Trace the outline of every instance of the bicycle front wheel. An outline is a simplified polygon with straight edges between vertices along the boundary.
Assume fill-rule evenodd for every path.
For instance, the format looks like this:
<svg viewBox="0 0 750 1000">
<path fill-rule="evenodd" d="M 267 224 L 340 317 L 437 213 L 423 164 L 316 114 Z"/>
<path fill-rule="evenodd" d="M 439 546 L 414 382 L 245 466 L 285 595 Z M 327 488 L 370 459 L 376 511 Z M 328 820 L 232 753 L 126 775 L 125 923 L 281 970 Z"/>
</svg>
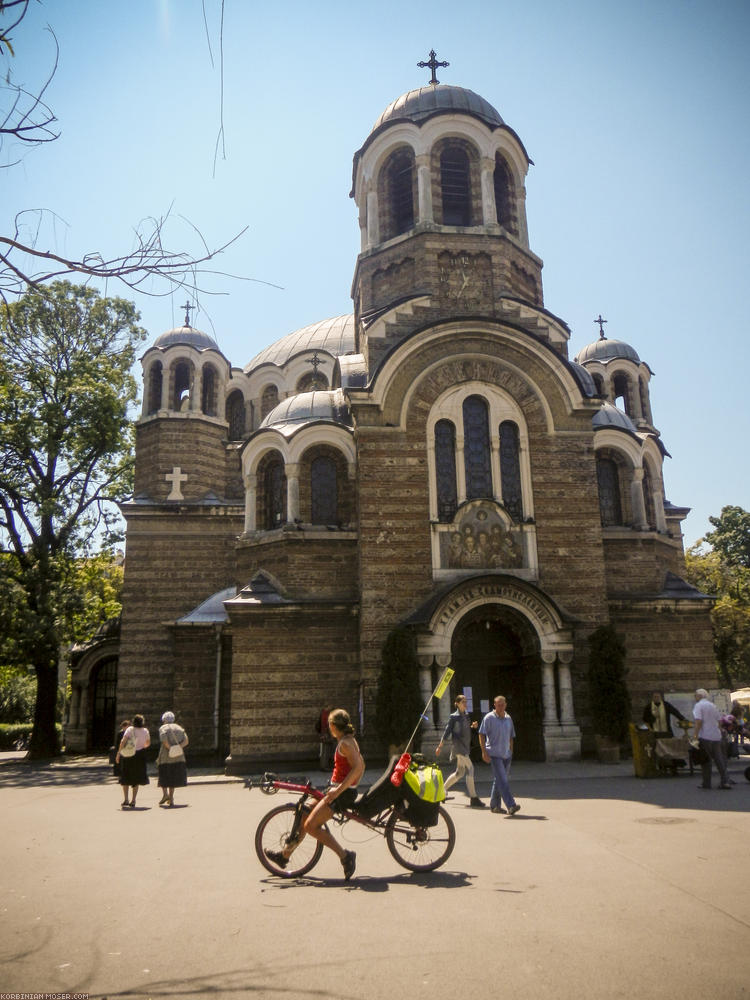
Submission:
<svg viewBox="0 0 750 1000">
<path fill-rule="evenodd" d="M 275 807 L 260 821 L 255 836 L 255 850 L 260 862 L 271 874 L 287 878 L 299 877 L 312 869 L 321 857 L 323 846 L 312 837 L 306 836 L 290 856 L 287 866 L 283 868 L 268 857 L 265 851 L 280 852 L 290 842 L 296 813 L 296 806 L 292 802 Z"/>
<path fill-rule="evenodd" d="M 435 870 L 448 859 L 455 845 L 455 828 L 451 818 L 445 809 L 441 806 L 438 811 L 438 824 L 430 827 L 414 827 L 394 811 L 388 820 L 385 833 L 389 851 L 399 864 L 411 871 L 420 872 Z"/>
</svg>

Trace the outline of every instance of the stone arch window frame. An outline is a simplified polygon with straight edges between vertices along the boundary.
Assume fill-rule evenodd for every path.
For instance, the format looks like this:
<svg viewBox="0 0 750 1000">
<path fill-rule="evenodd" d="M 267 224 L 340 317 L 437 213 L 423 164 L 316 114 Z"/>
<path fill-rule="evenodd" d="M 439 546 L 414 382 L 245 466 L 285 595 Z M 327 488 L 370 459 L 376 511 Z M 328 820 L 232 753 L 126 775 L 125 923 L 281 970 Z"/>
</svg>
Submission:
<svg viewBox="0 0 750 1000">
<path fill-rule="evenodd" d="M 353 519 L 356 519 L 354 487 L 357 463 L 352 430 L 332 424 L 314 424 L 303 428 L 287 438 L 274 428 L 269 428 L 255 434 L 244 446 L 241 459 L 243 481 L 245 489 L 245 514 L 244 533 L 249 534 L 263 529 L 258 528 L 258 499 L 262 485 L 258 480 L 258 470 L 263 459 L 270 451 L 276 451 L 282 456 L 287 482 L 287 502 L 286 523 L 300 523 L 299 486 L 300 470 L 304 453 L 313 446 L 328 445 L 342 454 L 346 463 L 347 479 L 345 487 L 349 494 L 348 500 Z"/>
<path fill-rule="evenodd" d="M 312 476 L 312 464 L 317 458 L 324 457 L 332 458 L 336 465 L 337 507 L 337 516 L 333 521 L 313 522 L 311 504 L 309 511 L 300 507 L 300 518 L 302 522 L 318 528 L 335 524 L 343 528 L 347 524 L 351 523 L 351 517 L 348 522 L 343 522 L 342 513 L 347 509 L 353 514 L 354 493 L 353 488 L 355 468 L 353 463 L 354 455 L 350 449 L 342 449 L 340 439 L 326 435 L 326 439 L 308 434 L 302 441 L 295 441 L 288 455 L 295 460 L 289 464 L 296 469 L 300 483 L 306 475 Z M 311 513 L 309 518 L 303 517 L 306 512 Z M 312 491 L 312 483 L 310 483 L 310 494 Z"/>
<path fill-rule="evenodd" d="M 415 151 L 411 143 L 403 142 L 391 148 L 379 169 L 376 181 L 377 202 L 379 215 L 378 228 L 384 240 L 395 238 L 413 230 L 419 218 L 419 191 L 418 170 Z M 394 205 L 393 170 L 398 159 L 408 159 L 411 167 L 411 190 L 412 218 L 410 224 L 403 228 L 399 228 Z"/>
<path fill-rule="evenodd" d="M 224 407 L 224 419 L 227 425 L 227 430 L 228 440 L 241 440 L 250 432 L 251 428 L 248 416 L 248 401 L 245 390 L 245 387 L 239 384 L 235 380 L 231 380 L 225 388 Z M 242 434 L 238 437 L 233 436 L 232 418 L 229 410 L 231 401 L 238 397 L 242 399 Z"/>
<path fill-rule="evenodd" d="M 606 458 L 614 459 L 618 467 L 619 478 L 620 504 L 623 524 L 614 526 L 602 526 L 603 531 L 628 529 L 643 531 L 648 530 L 642 487 L 643 474 L 641 441 L 636 440 L 628 433 L 614 429 L 604 429 L 596 431 L 594 444 L 595 450 L 595 459 Z"/>
<path fill-rule="evenodd" d="M 458 507 L 467 502 L 465 474 L 463 455 L 463 403 L 469 396 L 481 396 L 487 401 L 490 433 L 490 454 L 493 500 L 502 506 L 502 482 L 500 458 L 500 426 L 506 420 L 514 422 L 518 428 L 522 507 L 522 521 L 533 518 L 533 497 L 527 424 L 521 407 L 504 389 L 476 380 L 471 380 L 445 390 L 436 400 L 431 408 L 426 427 L 429 492 L 429 514 L 431 522 L 438 522 L 436 465 L 435 456 L 435 427 L 440 419 L 449 420 L 455 427 L 457 502 Z"/>
<path fill-rule="evenodd" d="M 642 418 L 649 426 L 653 426 L 653 419 L 650 398 L 650 384 L 651 372 L 647 365 L 641 364 L 638 376 L 638 391 Z"/>
<path fill-rule="evenodd" d="M 327 384 L 325 389 L 330 389 L 335 361 L 334 357 L 327 351 L 321 348 L 305 349 L 305 350 L 291 357 L 280 371 L 284 380 L 286 396 L 294 395 L 299 393 L 297 386 L 303 376 L 312 372 L 312 367 L 310 362 L 316 352 L 322 363 L 318 369 L 319 373 L 325 377 Z"/>
<path fill-rule="evenodd" d="M 287 395 L 280 390 L 277 380 L 273 378 L 268 378 L 261 387 L 258 398 L 258 417 L 260 424 Z M 264 400 L 266 394 L 270 389 L 274 389 L 276 393 L 276 399 L 273 405 L 266 407 Z"/>
<path fill-rule="evenodd" d="M 289 483 L 286 477 L 286 463 L 281 449 L 270 442 L 268 447 L 264 449 L 258 460 L 255 471 L 256 488 L 254 492 L 255 502 L 255 512 L 254 517 L 256 525 L 260 524 L 259 530 L 264 532 L 276 530 L 283 527 L 288 521 L 289 495 Z M 265 480 L 272 462 L 279 461 L 284 477 L 284 498 L 277 522 L 270 527 L 266 525 L 265 520 L 268 504 Z"/>
<path fill-rule="evenodd" d="M 150 351 L 145 355 L 143 361 L 143 372 L 149 372 L 154 360 L 161 360 L 163 375 L 162 384 L 162 404 L 159 409 L 174 414 L 184 413 L 201 414 L 211 419 L 223 420 L 218 413 L 221 401 L 224 397 L 226 385 L 230 377 L 230 365 L 220 352 L 213 350 L 200 351 L 188 345 L 176 344 L 164 350 L 157 348 L 155 358 L 149 357 Z M 216 376 L 215 395 L 217 414 L 203 414 L 201 407 L 202 395 L 203 372 L 206 365 L 210 365 Z M 180 362 L 188 365 L 190 376 L 189 380 L 190 404 L 186 411 L 175 405 L 175 373 Z M 143 414 L 150 417 L 155 414 Z"/>
<path fill-rule="evenodd" d="M 653 530 L 661 534 L 666 534 L 668 530 L 664 505 L 663 456 L 656 441 L 653 437 L 649 436 L 644 439 L 642 454 L 642 465 L 644 469 L 643 485 L 645 490 L 649 478 L 651 483 L 651 495 L 655 524 Z"/>
<path fill-rule="evenodd" d="M 200 412 L 207 416 L 219 417 L 219 400 L 224 398 L 224 392 L 220 373 L 217 366 L 208 358 L 202 358 L 198 370 L 198 375 L 200 387 Z"/>
<path fill-rule="evenodd" d="M 517 237 L 519 231 L 517 217 L 517 206 L 518 200 L 515 189 L 515 182 L 512 170 L 502 152 L 498 150 L 495 154 L 495 164 L 493 172 L 493 196 L 495 201 L 496 221 L 499 226 L 513 236 Z M 506 200 L 504 205 L 499 205 L 497 196 L 498 192 L 498 173 L 500 169 L 504 175 L 506 194 Z"/>
<path fill-rule="evenodd" d="M 448 132 L 443 134 L 430 150 L 430 170 L 435 221 L 440 225 L 447 228 L 471 229 L 482 226 L 485 222 L 485 216 L 481 202 L 482 194 L 481 153 L 475 144 L 464 135 Z M 452 149 L 459 149 L 466 155 L 468 163 L 468 202 L 469 216 L 468 221 L 461 223 L 447 223 L 443 221 L 443 188 L 442 167 L 444 155 Z"/>
<path fill-rule="evenodd" d="M 193 411 L 195 399 L 196 373 L 196 365 L 194 360 L 186 353 L 181 352 L 166 362 L 168 374 L 168 394 L 169 404 L 167 408 L 171 411 L 177 413 L 186 412 L 177 396 L 178 388 L 178 374 L 182 365 L 187 366 L 189 376 L 187 385 L 179 390 L 182 398 L 182 393 L 187 389 L 189 393 L 189 404 L 187 411 Z"/>
<path fill-rule="evenodd" d="M 484 123 L 470 116 L 458 114 L 437 114 L 420 125 L 408 122 L 391 125 L 367 144 L 363 153 L 356 158 L 354 181 L 351 194 L 358 208 L 362 252 L 387 242 L 380 228 L 380 174 L 391 153 L 399 146 L 409 145 L 414 152 L 417 174 L 417 198 L 415 228 L 436 223 L 433 201 L 434 176 L 432 151 L 435 145 L 447 137 L 464 139 L 476 148 L 480 165 L 481 216 L 472 227 L 499 233 L 494 193 L 495 158 L 498 153 L 504 158 L 512 177 L 514 194 L 514 212 L 518 231 L 516 235 L 504 231 L 508 237 L 526 250 L 530 250 L 525 205 L 525 180 L 530 164 L 528 156 L 516 134 L 507 126 L 491 129 Z"/>
<path fill-rule="evenodd" d="M 165 371 L 162 357 L 154 357 L 144 367 L 144 390 L 142 408 L 142 417 L 153 416 L 164 409 L 164 393 Z M 158 368 L 158 391 L 155 390 L 154 379 Z M 156 394 L 159 402 L 153 405 Z"/>
</svg>

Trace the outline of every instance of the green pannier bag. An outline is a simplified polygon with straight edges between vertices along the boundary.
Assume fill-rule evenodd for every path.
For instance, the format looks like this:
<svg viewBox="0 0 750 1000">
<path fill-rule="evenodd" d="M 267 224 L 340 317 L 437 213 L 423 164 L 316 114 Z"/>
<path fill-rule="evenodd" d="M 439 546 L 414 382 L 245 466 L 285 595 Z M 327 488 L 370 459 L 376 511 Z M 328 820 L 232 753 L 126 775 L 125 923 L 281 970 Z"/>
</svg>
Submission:
<svg viewBox="0 0 750 1000">
<path fill-rule="evenodd" d="M 445 800 L 444 782 L 442 772 L 437 764 L 421 763 L 412 761 L 404 774 L 404 782 L 419 799 L 423 801 L 436 804 Z"/>
</svg>

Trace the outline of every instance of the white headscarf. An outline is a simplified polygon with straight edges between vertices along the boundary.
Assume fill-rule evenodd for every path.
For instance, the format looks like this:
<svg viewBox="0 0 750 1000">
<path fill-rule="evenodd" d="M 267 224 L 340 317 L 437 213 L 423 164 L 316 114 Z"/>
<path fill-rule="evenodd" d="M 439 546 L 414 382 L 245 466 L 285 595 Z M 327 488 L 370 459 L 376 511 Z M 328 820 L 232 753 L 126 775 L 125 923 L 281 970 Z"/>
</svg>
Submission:
<svg viewBox="0 0 750 1000">
<path fill-rule="evenodd" d="M 174 723 L 175 721 L 175 716 L 173 712 L 168 711 L 163 714 L 161 718 L 161 722 L 165 724 Z"/>
</svg>

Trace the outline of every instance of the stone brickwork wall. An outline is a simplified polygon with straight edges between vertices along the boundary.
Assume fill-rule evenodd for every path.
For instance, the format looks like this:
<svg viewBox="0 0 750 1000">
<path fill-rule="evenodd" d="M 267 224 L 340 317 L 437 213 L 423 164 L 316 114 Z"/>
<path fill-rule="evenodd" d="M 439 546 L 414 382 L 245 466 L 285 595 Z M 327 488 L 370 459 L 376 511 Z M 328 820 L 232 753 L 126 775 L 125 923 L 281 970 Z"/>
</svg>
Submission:
<svg viewBox="0 0 750 1000">
<path fill-rule="evenodd" d="M 223 422 L 191 414 L 173 414 L 168 417 L 154 417 L 136 424 L 136 459 L 134 496 L 145 495 L 157 501 L 166 500 L 172 489 L 172 483 L 165 478 L 176 466 L 189 477 L 179 486 L 186 501 L 200 499 L 210 492 L 223 499 L 238 495 L 236 484 L 229 490 L 227 480 L 230 465 L 235 479 L 239 469 L 239 453 L 236 449 L 229 454 L 225 445 L 227 430 Z"/>
<path fill-rule="evenodd" d="M 189 512 L 158 508 L 145 508 L 132 504 L 124 507 L 128 530 L 123 590 L 123 603 L 117 697 L 119 715 L 130 718 L 136 712 L 144 712 L 154 740 L 160 714 L 169 709 L 187 711 L 188 705 L 176 706 L 175 671 L 178 663 L 175 657 L 172 624 L 213 594 L 231 585 L 234 578 L 234 540 L 242 529 L 242 512 L 235 508 L 233 513 L 225 508 L 197 508 Z"/>
<path fill-rule="evenodd" d="M 356 610 L 350 605 L 328 605 L 315 603 L 307 606 L 297 605 L 241 611 L 232 614 L 232 629 L 234 641 L 231 714 L 231 759 L 227 769 L 240 773 L 249 764 L 268 761 L 317 757 L 318 737 L 314 727 L 324 706 L 345 707 L 356 721 L 359 681 Z"/>
<path fill-rule="evenodd" d="M 296 598 L 355 599 L 357 595 L 357 535 L 351 532 L 330 532 L 323 528 L 292 531 L 279 530 L 268 536 L 255 539 L 241 538 L 238 543 L 236 560 L 235 581 L 239 587 L 245 586 L 259 570 L 268 570 L 281 585 L 287 594 Z"/>
<path fill-rule="evenodd" d="M 684 574 L 684 554 L 680 543 L 652 533 L 625 532 L 616 529 L 604 532 L 604 548 L 607 578 L 607 592 L 611 597 L 622 594 L 655 595 L 662 591 L 667 570 L 679 576 Z"/>
<path fill-rule="evenodd" d="M 189 754 L 214 752 L 216 741 L 214 728 L 217 658 L 217 638 L 214 624 L 199 626 L 182 626 L 173 629 L 173 656 L 176 667 L 173 688 L 174 693 L 172 707 L 177 716 L 177 721 L 185 727 L 189 740 Z M 222 626 L 221 645 L 219 707 L 219 729 L 217 753 L 225 757 L 230 748 L 229 726 L 232 671 L 232 640 L 227 626 Z"/>
</svg>

